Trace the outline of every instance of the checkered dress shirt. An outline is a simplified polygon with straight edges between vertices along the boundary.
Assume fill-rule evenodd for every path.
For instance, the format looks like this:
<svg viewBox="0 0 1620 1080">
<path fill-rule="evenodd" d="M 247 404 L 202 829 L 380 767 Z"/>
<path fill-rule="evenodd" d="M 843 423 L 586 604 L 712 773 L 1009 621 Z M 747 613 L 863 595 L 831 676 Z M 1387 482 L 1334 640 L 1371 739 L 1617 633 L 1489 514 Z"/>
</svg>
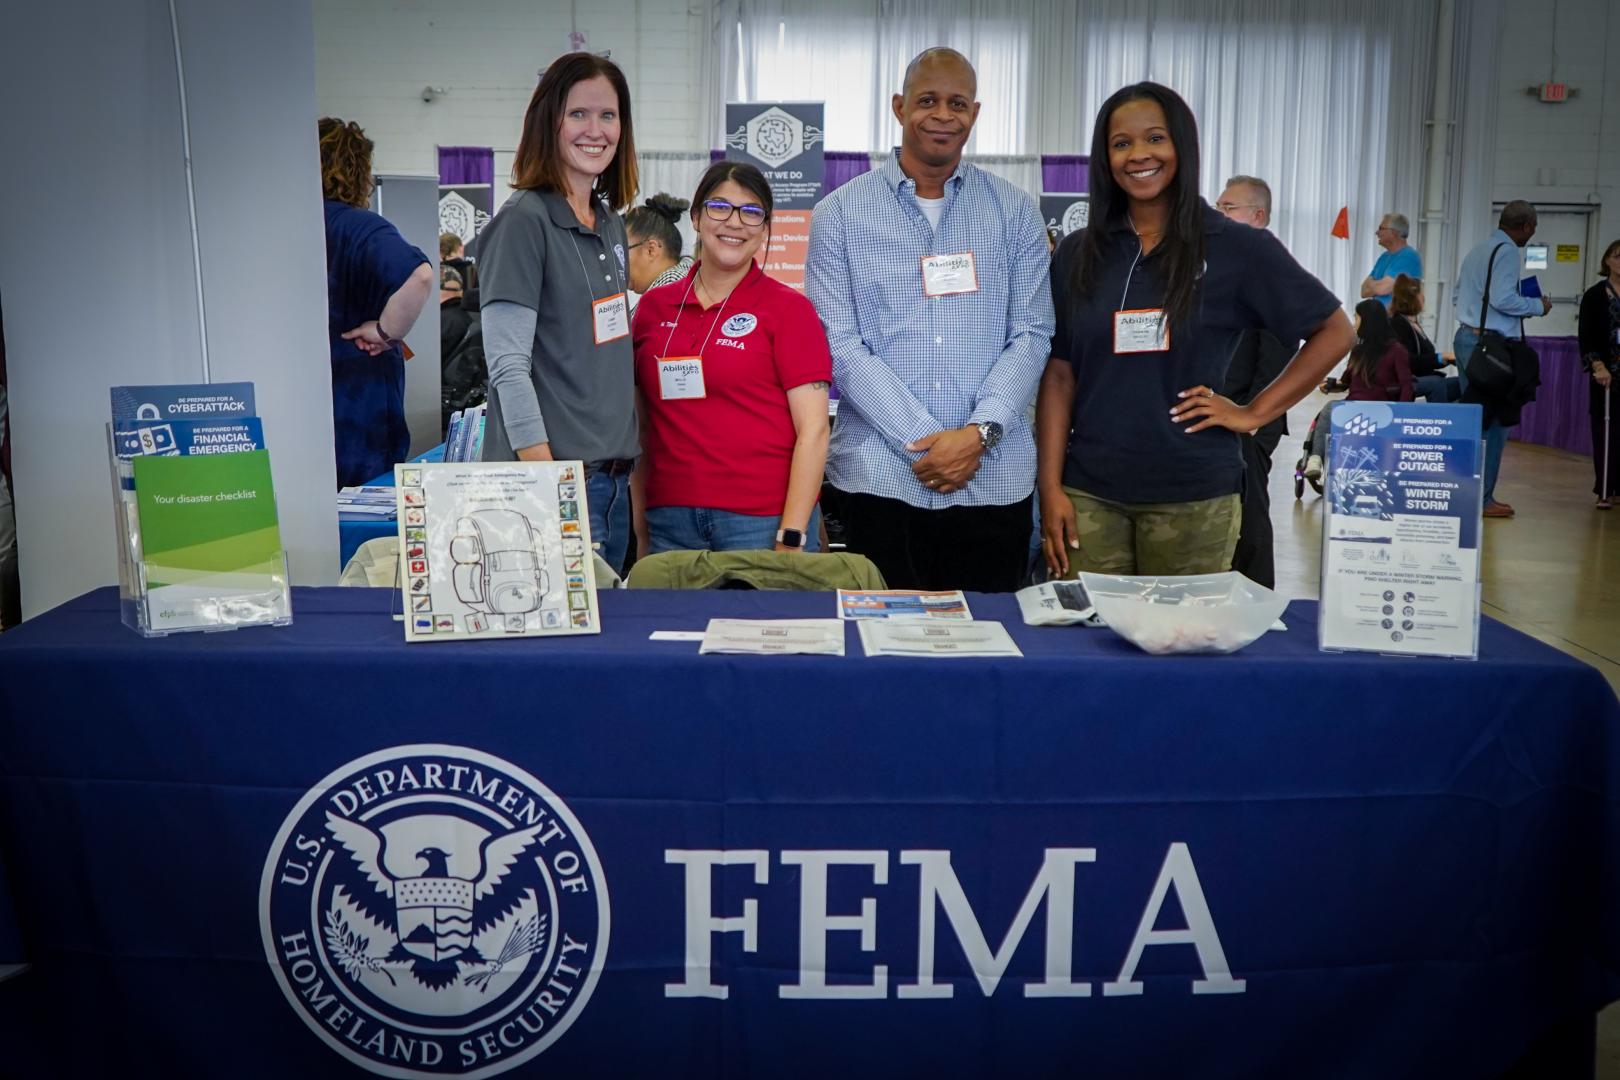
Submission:
<svg viewBox="0 0 1620 1080">
<path fill-rule="evenodd" d="M 1035 449 L 1027 412 L 1047 360 L 1054 324 L 1044 223 L 1031 197 L 1007 182 L 963 162 L 945 185 L 945 204 L 935 231 L 916 202 L 916 184 L 901 171 L 896 150 L 884 167 L 845 184 L 819 204 L 813 213 L 805 285 L 827 331 L 840 403 L 827 463 L 827 476 L 841 489 L 896 499 L 924 509 L 1013 504 L 1032 493 L 1035 474 Z M 967 488 L 947 494 L 931 492 L 913 474 L 906 444 L 929 434 L 986 420 L 1002 425 L 1003 441 L 986 454 Z M 921 259 L 964 252 L 974 253 L 978 291 L 937 297 L 924 294 Z"/>
</svg>

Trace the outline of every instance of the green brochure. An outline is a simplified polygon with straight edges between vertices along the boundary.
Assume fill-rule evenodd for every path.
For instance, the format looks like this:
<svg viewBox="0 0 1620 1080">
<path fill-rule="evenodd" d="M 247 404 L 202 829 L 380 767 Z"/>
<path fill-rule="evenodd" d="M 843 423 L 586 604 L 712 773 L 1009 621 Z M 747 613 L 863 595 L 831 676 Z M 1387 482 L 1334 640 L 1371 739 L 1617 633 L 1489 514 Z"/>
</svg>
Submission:
<svg viewBox="0 0 1620 1080">
<path fill-rule="evenodd" d="M 132 462 L 141 536 L 141 563 L 148 599 L 149 625 L 155 630 L 275 620 L 287 613 L 286 571 L 267 450 L 203 456 L 139 456 Z"/>
</svg>

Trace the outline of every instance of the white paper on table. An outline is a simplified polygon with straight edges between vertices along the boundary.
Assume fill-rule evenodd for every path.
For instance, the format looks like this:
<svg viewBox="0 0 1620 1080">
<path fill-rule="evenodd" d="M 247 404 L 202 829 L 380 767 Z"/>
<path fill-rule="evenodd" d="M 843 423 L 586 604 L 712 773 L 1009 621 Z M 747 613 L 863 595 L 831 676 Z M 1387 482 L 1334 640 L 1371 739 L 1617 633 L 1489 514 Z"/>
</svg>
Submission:
<svg viewBox="0 0 1620 1080">
<path fill-rule="evenodd" d="M 838 589 L 837 594 L 837 612 L 840 618 L 848 620 L 902 618 L 966 621 L 973 619 L 963 591 L 887 590 L 854 590 Z"/>
<path fill-rule="evenodd" d="M 1082 624 L 1095 627 L 1104 626 L 1082 584 L 1077 581 L 1048 581 L 1020 590 L 1015 593 L 1024 622 L 1028 625 L 1037 626 Z"/>
<path fill-rule="evenodd" d="M 772 655 L 799 654 L 844 656 L 845 652 L 843 623 L 837 619 L 795 619 L 771 620 L 711 619 L 704 633 L 700 654 L 765 654 Z"/>
<path fill-rule="evenodd" d="M 649 640 L 658 641 L 702 642 L 705 638 L 705 631 L 658 630 L 650 633 Z"/>
<path fill-rule="evenodd" d="M 1002 624 L 996 621 L 944 622 L 927 622 L 916 620 L 872 620 L 857 623 L 866 656 L 1022 656 L 1021 652 Z"/>
</svg>

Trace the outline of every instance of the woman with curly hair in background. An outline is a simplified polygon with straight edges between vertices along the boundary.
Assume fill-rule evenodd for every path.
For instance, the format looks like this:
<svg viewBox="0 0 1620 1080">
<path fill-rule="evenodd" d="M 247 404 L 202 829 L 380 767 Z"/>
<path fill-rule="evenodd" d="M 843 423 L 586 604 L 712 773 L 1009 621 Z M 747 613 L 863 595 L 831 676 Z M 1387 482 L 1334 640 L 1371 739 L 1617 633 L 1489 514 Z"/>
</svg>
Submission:
<svg viewBox="0 0 1620 1080">
<path fill-rule="evenodd" d="M 326 238 L 335 453 L 338 487 L 358 485 L 385 472 L 408 456 L 410 440 L 404 409 L 403 337 L 414 325 L 434 285 L 429 258 L 405 240 L 391 223 L 366 208 L 373 188 L 372 144 L 358 124 L 328 117 L 318 121 Z"/>
</svg>

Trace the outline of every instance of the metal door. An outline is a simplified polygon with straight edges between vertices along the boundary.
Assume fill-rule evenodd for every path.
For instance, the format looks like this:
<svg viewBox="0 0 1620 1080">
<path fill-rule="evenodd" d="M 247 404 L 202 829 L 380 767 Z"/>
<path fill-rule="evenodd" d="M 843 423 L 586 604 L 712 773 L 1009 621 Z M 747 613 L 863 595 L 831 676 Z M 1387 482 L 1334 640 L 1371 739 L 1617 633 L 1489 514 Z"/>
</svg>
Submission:
<svg viewBox="0 0 1620 1080">
<path fill-rule="evenodd" d="M 1580 297 L 1597 275 L 1596 263 L 1602 249 L 1593 250 L 1595 240 L 1591 233 L 1598 219 L 1595 206 L 1539 206 L 1537 231 L 1523 250 L 1521 278 L 1536 277 L 1542 294 L 1554 300 L 1554 306 L 1547 316 L 1524 320 L 1525 333 L 1531 336 L 1575 336 Z M 1493 218 L 1501 212 L 1499 205 L 1493 208 Z"/>
</svg>

